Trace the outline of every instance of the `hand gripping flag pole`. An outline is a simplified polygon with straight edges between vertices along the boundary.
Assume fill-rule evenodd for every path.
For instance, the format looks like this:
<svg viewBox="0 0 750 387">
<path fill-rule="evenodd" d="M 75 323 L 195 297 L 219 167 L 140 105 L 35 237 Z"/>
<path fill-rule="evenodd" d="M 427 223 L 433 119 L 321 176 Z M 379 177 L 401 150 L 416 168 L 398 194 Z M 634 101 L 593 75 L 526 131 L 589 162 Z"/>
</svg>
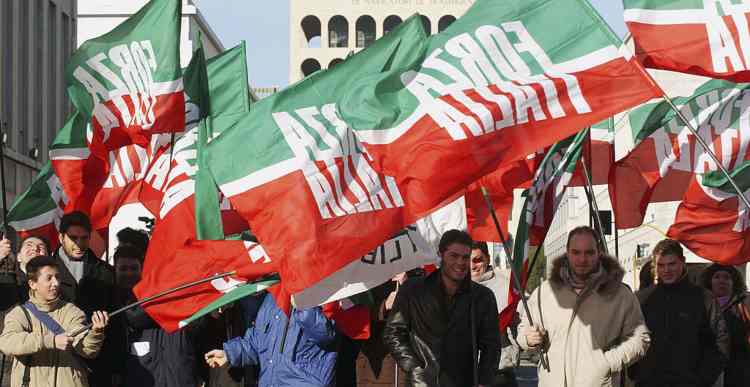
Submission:
<svg viewBox="0 0 750 387">
<path fill-rule="evenodd" d="M 522 304 L 528 321 L 531 326 L 534 325 L 527 301 L 523 293 L 520 274 L 512 263 L 511 252 L 503 233 L 501 226 L 496 215 L 494 207 L 490 199 L 486 188 L 482 185 L 481 189 L 483 196 L 487 205 L 505 251 L 506 261 L 511 270 L 515 286 L 521 293 L 520 298 Z M 548 372 L 550 368 L 545 354 L 546 350 L 542 345 L 540 360 L 543 368 Z"/>
</svg>

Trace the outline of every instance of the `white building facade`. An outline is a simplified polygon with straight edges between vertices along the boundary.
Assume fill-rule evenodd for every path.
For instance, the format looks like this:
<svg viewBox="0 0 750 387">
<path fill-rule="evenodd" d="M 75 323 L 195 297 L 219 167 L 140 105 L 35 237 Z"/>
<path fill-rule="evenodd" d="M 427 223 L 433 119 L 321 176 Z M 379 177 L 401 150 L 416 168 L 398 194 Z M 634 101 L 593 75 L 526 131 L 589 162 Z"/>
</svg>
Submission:
<svg viewBox="0 0 750 387">
<path fill-rule="evenodd" d="M 77 41 L 79 45 L 90 39 L 105 34 L 136 12 L 148 2 L 148 0 L 78 0 L 77 15 Z M 224 47 L 201 13 L 192 0 L 183 0 L 182 13 L 181 40 L 181 67 L 186 67 L 190 61 L 195 45 L 199 31 L 203 39 L 203 45 L 207 59 L 224 51 Z"/>
<path fill-rule="evenodd" d="M 414 13 L 421 13 L 426 30 L 431 34 L 440 32 L 458 18 L 473 4 L 474 0 L 329 0 L 321 1 L 299 0 L 290 0 L 290 67 L 289 80 L 291 84 L 318 70 L 329 68 L 344 60 L 347 56 L 368 46 Z"/>
</svg>

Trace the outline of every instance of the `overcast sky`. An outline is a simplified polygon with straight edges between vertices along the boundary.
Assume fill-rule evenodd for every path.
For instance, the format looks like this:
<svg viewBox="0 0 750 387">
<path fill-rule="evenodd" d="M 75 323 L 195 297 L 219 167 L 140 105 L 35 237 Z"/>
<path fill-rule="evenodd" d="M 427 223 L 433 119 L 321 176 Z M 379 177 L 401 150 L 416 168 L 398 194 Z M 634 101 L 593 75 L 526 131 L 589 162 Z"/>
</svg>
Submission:
<svg viewBox="0 0 750 387">
<path fill-rule="evenodd" d="M 226 48 L 230 48 L 244 39 L 247 43 L 248 70 L 251 84 L 255 87 L 288 86 L 289 48 L 289 0 L 195 0 L 200 10 Z M 621 0 L 590 0 L 619 36 L 624 36 L 626 29 L 623 20 L 623 9 Z M 325 0 L 305 0 L 309 1 L 327 1 Z"/>
</svg>

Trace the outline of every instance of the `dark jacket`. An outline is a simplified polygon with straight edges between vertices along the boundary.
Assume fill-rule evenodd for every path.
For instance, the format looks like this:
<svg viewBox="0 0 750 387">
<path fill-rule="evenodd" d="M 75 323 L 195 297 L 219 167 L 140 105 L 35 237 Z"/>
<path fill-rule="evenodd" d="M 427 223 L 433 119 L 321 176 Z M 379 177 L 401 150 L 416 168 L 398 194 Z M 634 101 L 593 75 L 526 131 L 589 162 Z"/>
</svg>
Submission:
<svg viewBox="0 0 750 387">
<path fill-rule="evenodd" d="M 115 305 L 114 296 L 114 285 L 115 279 L 114 268 L 106 262 L 96 257 L 92 251 L 88 250 L 82 258 L 84 262 L 83 278 L 77 283 L 59 255 L 60 247 L 53 255 L 58 265 L 58 278 L 62 298 L 74 304 L 84 312 L 89 319 L 94 311 L 112 311 Z M 110 339 L 106 339 L 98 358 L 88 361 L 88 365 L 92 372 L 89 378 L 89 382 L 92 387 L 111 386 L 111 381 L 114 364 L 115 348 L 113 348 Z"/>
<path fill-rule="evenodd" d="M 126 311 L 117 329 L 124 330 L 125 338 L 124 342 L 120 341 L 116 353 L 124 355 L 121 372 L 124 387 L 148 387 L 152 386 L 167 387 L 197 387 L 201 382 L 197 372 L 199 364 L 202 360 L 198 354 L 196 334 L 201 327 L 193 325 L 172 333 L 168 333 L 149 317 L 142 308 L 139 307 Z"/>
<path fill-rule="evenodd" d="M 13 306 L 26 302 L 29 298 L 29 288 L 25 273 L 20 270 L 20 268 L 16 268 L 16 271 L 12 272 L 0 272 L 0 312 L 9 310 Z"/>
<path fill-rule="evenodd" d="M 651 332 L 651 345 L 645 357 L 631 369 L 631 375 L 637 382 L 638 386 L 652 386 L 707 387 L 712 386 L 722 371 L 727 361 L 729 338 L 725 323 L 718 305 L 710 292 L 690 282 L 686 275 L 677 283 L 669 285 L 661 283 L 637 292 L 647 326 Z"/>
<path fill-rule="evenodd" d="M 474 386 L 474 372 L 478 358 L 478 383 L 487 385 L 491 384 L 498 364 L 497 351 L 499 347 L 498 311 L 493 293 L 488 289 L 467 279 L 461 286 L 451 302 L 445 294 L 438 270 L 426 277 L 409 279 L 400 289 L 388 318 L 384 333 L 384 341 L 390 352 L 407 375 L 407 385 L 418 386 Z"/>
<path fill-rule="evenodd" d="M 264 298 L 255 320 L 255 324 L 248 329 L 243 337 L 237 337 L 224 343 L 223 348 L 232 367 L 240 367 L 253 364 L 260 364 L 260 386 L 327 387 L 334 385 L 334 372 L 336 361 L 336 333 L 334 322 L 327 319 L 323 314 L 320 307 L 292 311 L 291 320 L 287 326 L 287 315 L 277 306 L 273 297 L 268 293 Z"/>
<path fill-rule="evenodd" d="M 724 387 L 743 387 L 750 386 L 750 346 L 748 343 L 748 335 L 749 323 L 744 316 L 749 309 L 750 299 L 745 293 L 733 296 L 731 300 L 722 308 L 724 316 L 731 339 L 730 356 L 729 363 L 725 371 L 724 378 Z"/>
<path fill-rule="evenodd" d="M 60 287 L 62 295 L 66 300 L 75 304 L 89 316 L 95 311 L 100 310 L 110 310 L 114 304 L 114 283 L 115 281 L 114 268 L 106 262 L 96 257 L 92 251 L 88 250 L 82 258 L 84 265 L 83 277 L 78 284 L 65 265 L 59 255 L 60 247 L 53 255 L 58 264 Z"/>
</svg>

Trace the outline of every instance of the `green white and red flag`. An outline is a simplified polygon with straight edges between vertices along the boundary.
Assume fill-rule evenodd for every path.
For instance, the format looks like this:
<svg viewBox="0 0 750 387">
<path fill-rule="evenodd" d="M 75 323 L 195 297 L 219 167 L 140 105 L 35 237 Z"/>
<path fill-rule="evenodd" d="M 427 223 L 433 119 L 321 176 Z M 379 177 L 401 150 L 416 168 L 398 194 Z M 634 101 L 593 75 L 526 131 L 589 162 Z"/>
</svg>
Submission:
<svg viewBox="0 0 750 387">
<path fill-rule="evenodd" d="M 343 99 L 339 109 L 344 120 L 351 125 L 373 161 L 373 168 L 393 177 L 396 186 L 404 195 L 404 222 L 409 223 L 425 215 L 472 183 L 508 164 L 564 139 L 598 122 L 659 95 L 658 89 L 645 74 L 639 64 L 626 57 L 619 49 L 622 43 L 586 0 L 536 0 L 517 2 L 478 0 L 463 16 L 442 32 L 430 37 L 426 51 L 419 62 L 409 69 L 398 69 L 358 83 Z"/>
<path fill-rule="evenodd" d="M 678 240 L 696 254 L 706 259 L 725 265 L 741 265 L 750 261 L 750 220 L 748 216 L 748 210 L 721 172 L 713 171 L 702 176 L 698 175 L 692 180 L 676 213 L 674 222 L 667 232 L 669 237 Z M 750 175 L 749 171 L 750 161 L 746 160 L 733 171 L 732 176 L 746 197 L 750 198 Z"/>
<path fill-rule="evenodd" d="M 740 82 L 750 82 L 750 4 L 742 0 L 623 0 L 625 21 L 635 42 L 636 56 L 646 67 L 694 74 Z"/>
<path fill-rule="evenodd" d="M 628 112 L 617 131 L 616 138 L 617 153 L 625 153 L 615 164 L 611 171 L 609 192 L 613 207 L 616 226 L 621 229 L 641 226 L 649 203 L 682 200 L 686 190 L 696 174 L 703 174 L 715 167 L 708 154 L 696 142 L 694 137 L 665 101 L 646 104 Z M 717 124 L 717 133 L 738 125 L 730 121 L 729 103 L 742 103 L 737 98 L 743 88 L 727 81 L 712 80 L 695 89 L 693 94 L 686 97 L 677 97 L 672 100 L 701 132 L 706 141 L 713 143 L 717 134 L 708 133 Z M 724 134 L 725 142 L 721 152 L 729 152 L 719 156 L 728 161 L 733 160 L 731 142 L 746 144 L 740 135 L 730 141 L 728 135 Z"/>
<path fill-rule="evenodd" d="M 342 95 L 361 79 L 410 64 L 418 55 L 426 37 L 419 17 L 412 17 L 362 51 L 352 56 L 332 69 L 315 73 L 294 85 L 254 104 L 252 108 L 234 128 L 226 130 L 208 142 L 206 160 L 217 184 L 236 210 L 246 219 L 270 256 L 280 263 L 280 276 L 288 294 L 294 294 L 310 287 L 368 253 L 404 228 L 401 217 L 404 204 L 392 178 L 371 168 L 367 155 L 337 111 L 337 103 Z"/>
<path fill-rule="evenodd" d="M 162 246 L 156 247 L 162 257 L 155 261 L 152 254 L 145 260 L 142 280 L 134 288 L 135 297 L 142 299 L 188 282 L 195 281 L 218 274 L 232 272 L 236 273 L 207 283 L 186 289 L 144 305 L 146 312 L 165 330 L 172 332 L 185 325 L 180 323 L 188 319 L 202 308 L 242 285 L 276 271 L 276 261 L 271 260 L 259 244 L 240 240 L 214 241 L 203 241 L 189 240 L 182 246 L 174 250 L 164 250 Z M 160 241 L 152 240 L 150 247 Z"/>
<path fill-rule="evenodd" d="M 178 152 L 188 163 L 197 164 L 196 144 L 199 120 L 208 116 L 210 104 L 216 105 L 211 112 L 218 116 L 226 117 L 249 111 L 244 42 L 236 47 L 206 61 L 202 49 L 197 50 L 185 72 L 185 90 L 188 130 L 178 135 L 179 146 L 172 149 L 169 134 L 151 135 L 148 145 L 130 144 L 106 152 L 104 160 L 91 150 L 91 145 L 85 137 L 85 125 L 66 125 L 51 148 L 51 157 L 71 203 L 70 207 L 90 213 L 94 228 L 106 231 L 111 219 L 123 205 L 140 202 L 152 213 L 158 214 L 164 192 L 167 186 L 171 160 L 179 147 L 187 147 L 186 152 Z M 233 120 L 221 118 L 219 125 L 230 125 Z M 82 122 L 79 114 L 73 122 Z M 234 101 L 228 104 L 221 104 L 228 101 Z M 218 197 L 216 207 L 218 212 Z"/>
<path fill-rule="evenodd" d="M 7 215 L 8 224 L 17 231 L 20 239 L 30 236 L 38 236 L 43 237 L 51 244 L 51 249 L 56 249 L 59 244 L 58 235 L 58 229 L 59 221 L 62 216 L 67 199 L 60 183 L 48 161 L 36 176 L 27 190 L 16 198 Z"/>
<path fill-rule="evenodd" d="M 562 141 L 549 148 L 535 173 L 534 181 L 529 189 L 523 192 L 525 199 L 519 220 L 514 242 L 512 263 L 516 273 L 521 273 L 520 283 L 525 287 L 528 277 L 528 269 L 531 246 L 541 247 L 554 218 L 557 209 L 575 173 L 583 151 L 584 144 L 587 140 L 589 128 L 577 134 Z M 507 327 L 511 322 L 521 295 L 520 289 L 515 289 L 513 277 L 511 276 L 508 305 L 500 314 L 500 321 L 501 327 Z"/>
<path fill-rule="evenodd" d="M 66 67 L 66 80 L 71 101 L 84 118 L 91 123 L 90 143 L 94 152 L 105 152 L 130 144 L 148 145 L 152 133 L 181 132 L 185 126 L 185 100 L 180 62 L 181 0 L 152 0 L 108 33 L 85 42 L 74 52 Z"/>
</svg>

